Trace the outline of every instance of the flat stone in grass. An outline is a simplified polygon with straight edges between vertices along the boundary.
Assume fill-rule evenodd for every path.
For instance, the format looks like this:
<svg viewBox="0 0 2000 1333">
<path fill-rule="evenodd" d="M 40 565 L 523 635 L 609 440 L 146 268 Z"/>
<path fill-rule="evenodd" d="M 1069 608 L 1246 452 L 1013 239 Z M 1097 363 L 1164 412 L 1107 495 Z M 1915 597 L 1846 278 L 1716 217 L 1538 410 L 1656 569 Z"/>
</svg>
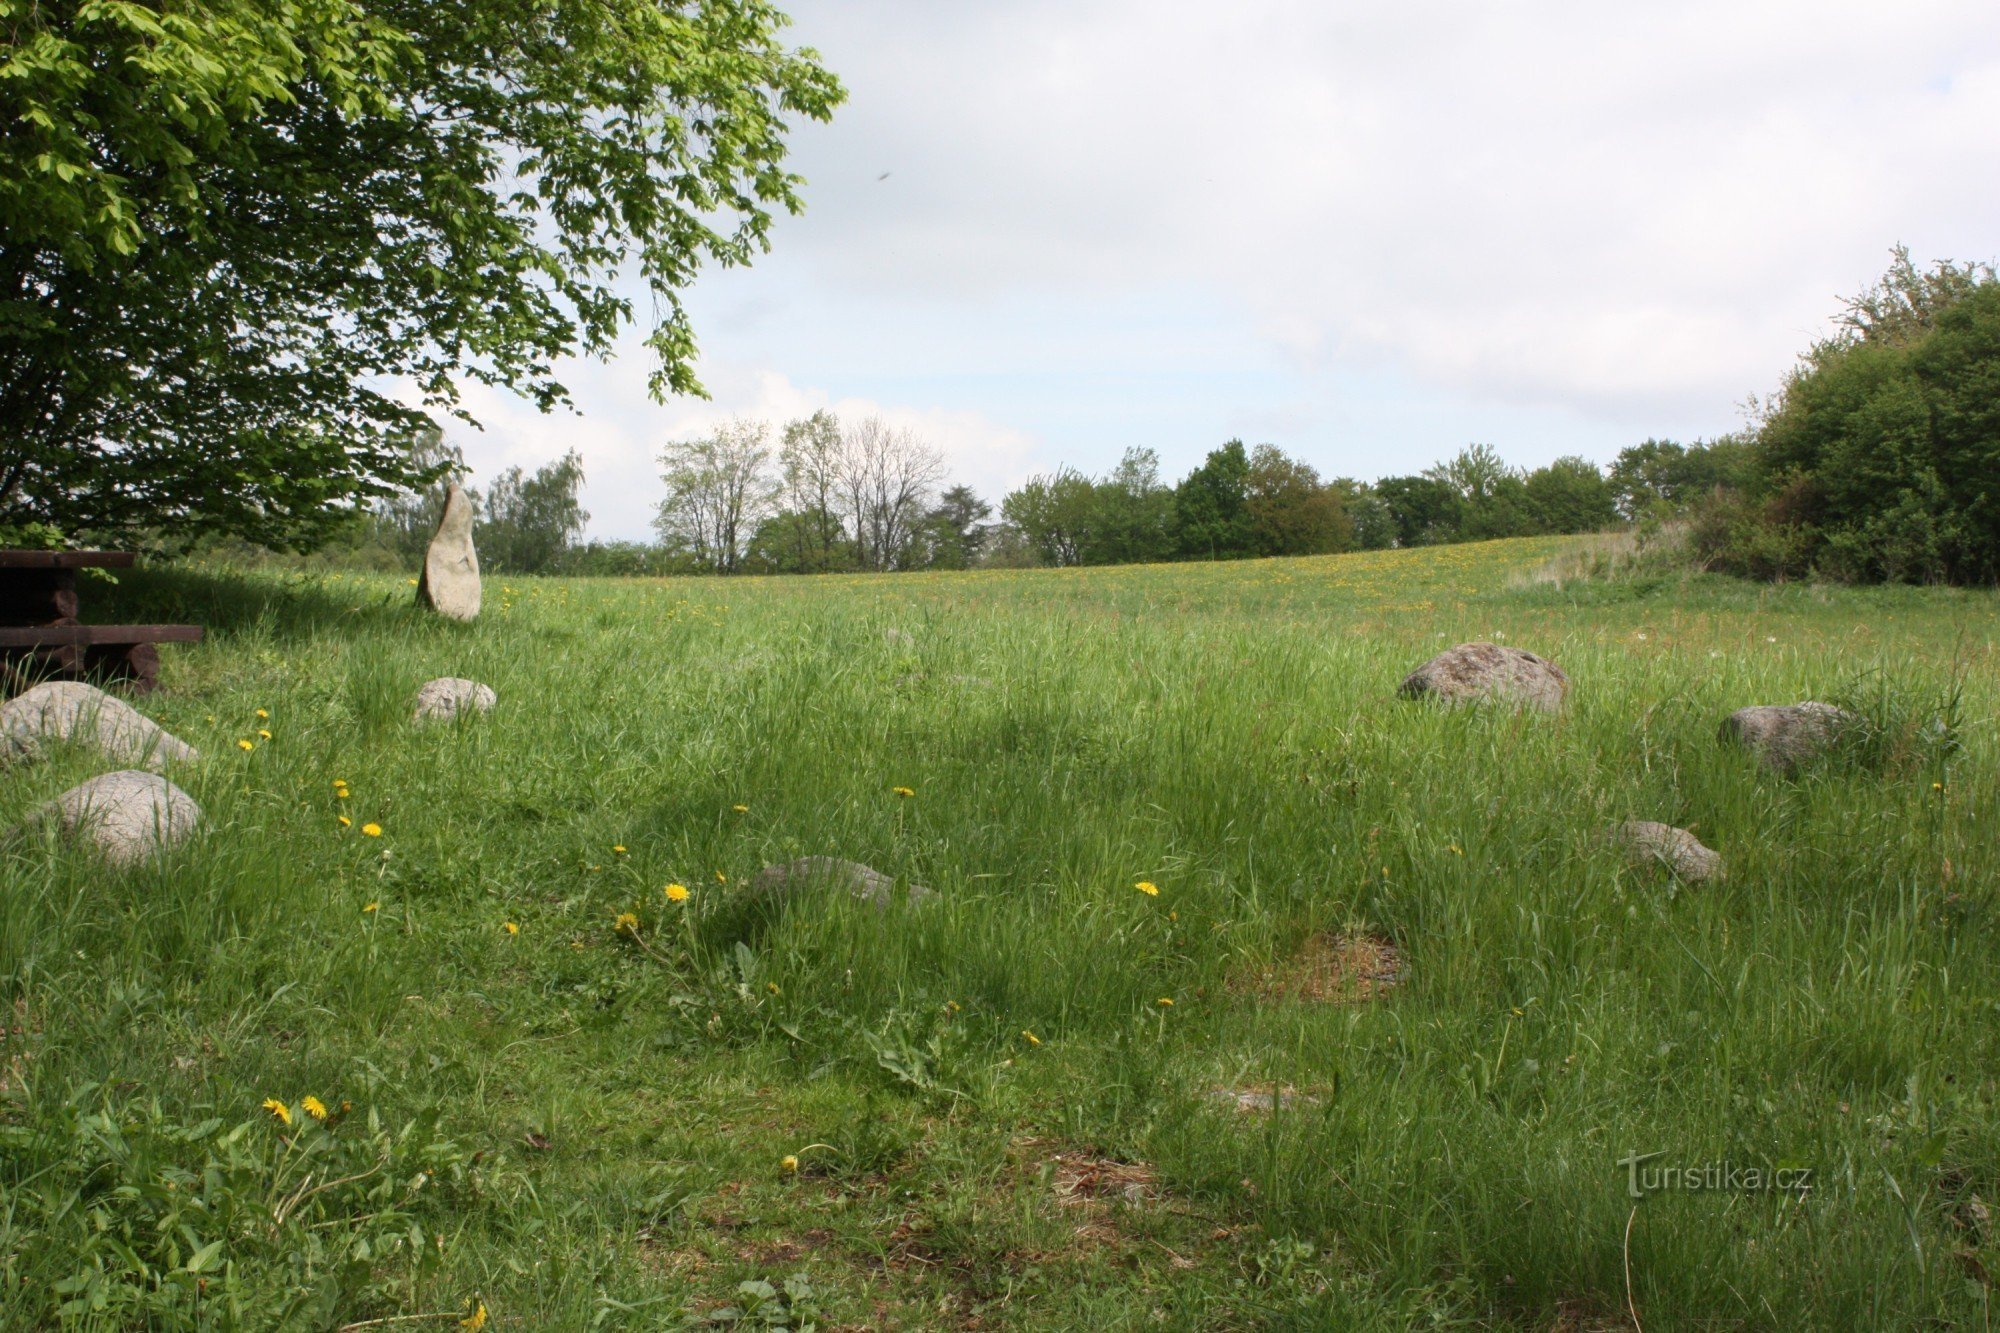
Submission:
<svg viewBox="0 0 2000 1333">
<path fill-rule="evenodd" d="M 481 604 L 481 584 L 477 557 L 472 538 L 473 510 L 471 501 L 457 484 L 450 485 L 439 525 L 427 549 L 418 590 L 418 600 L 442 616 L 469 622 L 477 617 Z"/>
<path fill-rule="evenodd" d="M 895 880 L 863 864 L 828 856 L 807 856 L 787 863 L 765 867 L 755 876 L 751 887 L 754 895 L 771 901 L 792 899 L 803 893 L 823 888 L 845 893 L 878 908 L 887 908 L 895 899 Z M 908 901 L 915 903 L 931 896 L 933 890 L 912 883 L 907 890 Z"/>
<path fill-rule="evenodd" d="M 33 687 L 0 707 L 0 756 L 22 760 L 37 758 L 50 742 L 69 741 L 90 745 L 113 762 L 140 765 L 157 770 L 169 763 L 191 762 L 199 758 L 196 750 L 168 732 L 123 701 L 80 681 L 51 681 Z"/>
<path fill-rule="evenodd" d="M 121 770 L 96 777 L 64 793 L 34 812 L 22 829 L 54 821 L 61 838 L 94 848 L 107 863 L 121 867 L 136 864 L 166 848 L 185 841 L 201 825 L 201 810 L 191 797 L 160 775 L 142 770 Z"/>
<path fill-rule="evenodd" d="M 1398 692 L 1406 698 L 1430 698 L 1449 704 L 1490 702 L 1551 711 L 1561 708 L 1570 680 L 1557 665 L 1523 649 L 1484 642 L 1457 645 L 1429 660 L 1404 679 Z"/>
<path fill-rule="evenodd" d="M 1296 952 L 1273 967 L 1254 976 L 1231 978 L 1230 990 L 1250 993 L 1263 1000 L 1293 1000 L 1317 1003 L 1352 1004 L 1372 1000 L 1401 984 L 1407 971 L 1400 952 L 1392 942 L 1374 935 L 1321 932 L 1310 937 Z"/>
<path fill-rule="evenodd" d="M 412 720 L 421 723 L 452 720 L 461 716 L 489 712 L 497 704 L 497 695 L 489 686 L 473 680 L 462 678 L 437 678 L 425 683 L 417 692 Z"/>
<path fill-rule="evenodd" d="M 1319 1098 L 1298 1092 L 1289 1086 L 1268 1085 L 1263 1087 L 1218 1087 L 1210 1090 L 1209 1097 L 1240 1114 L 1268 1113 L 1280 1109 L 1288 1109 L 1301 1105 L 1318 1105 Z"/>
<path fill-rule="evenodd" d="M 1795 704 L 1745 707 L 1731 714 L 1721 725 L 1721 737 L 1750 749 L 1769 769 L 1786 774 L 1828 752 L 1859 719 L 1853 714 L 1832 705 L 1809 701 Z"/>
<path fill-rule="evenodd" d="M 1613 839 L 1623 849 L 1630 864 L 1641 867 L 1663 866 L 1682 880 L 1698 882 L 1722 876 L 1722 858 L 1686 830 L 1656 821 L 1628 820 L 1613 829 Z"/>
</svg>

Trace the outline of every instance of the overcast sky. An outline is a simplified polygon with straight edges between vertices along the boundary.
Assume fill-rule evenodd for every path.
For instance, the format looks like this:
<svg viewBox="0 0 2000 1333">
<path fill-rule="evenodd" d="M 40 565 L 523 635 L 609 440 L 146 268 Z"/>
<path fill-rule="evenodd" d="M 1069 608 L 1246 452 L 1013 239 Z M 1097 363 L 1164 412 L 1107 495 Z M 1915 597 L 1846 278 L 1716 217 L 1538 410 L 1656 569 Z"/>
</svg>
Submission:
<svg viewBox="0 0 2000 1333">
<path fill-rule="evenodd" d="M 581 450 L 592 536 L 645 538 L 659 494 L 658 446 L 734 414 L 784 419 L 824 406 L 916 427 L 991 501 L 1029 474 L 1062 464 L 1102 472 L 1130 445 L 1155 447 L 1173 478 L 1227 438 L 1276 443 L 1328 474 L 1367 478 L 1420 469 L 1476 440 L 1527 466 L 1573 452 L 1601 462 L 1648 435 L 1688 439 L 1734 429 L 1747 395 L 1767 392 L 1848 295 L 1880 275 L 1899 240 L 1922 262 L 2000 254 L 2000 5 L 1990 0 L 1667 0 L 1625 3 L 1262 0 L 790 0 L 795 43 L 816 47 L 851 92 L 832 123 L 796 131 L 792 165 L 807 178 L 805 215 L 779 222 L 773 252 L 752 269 L 709 274 L 690 296 L 711 401 L 649 402 L 638 335 L 611 364 L 576 364 L 567 374 L 582 414 L 545 417 L 505 396 L 471 395 L 486 431 L 454 430 L 478 477 Z"/>
</svg>

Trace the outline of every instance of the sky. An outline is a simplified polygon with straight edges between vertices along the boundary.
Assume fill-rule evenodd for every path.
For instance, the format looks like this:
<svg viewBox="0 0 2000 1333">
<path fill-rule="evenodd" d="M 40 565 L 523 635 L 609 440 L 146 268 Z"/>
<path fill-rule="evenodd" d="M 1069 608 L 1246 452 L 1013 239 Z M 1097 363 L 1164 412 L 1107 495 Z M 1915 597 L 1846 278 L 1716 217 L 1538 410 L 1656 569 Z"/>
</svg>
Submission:
<svg viewBox="0 0 2000 1333">
<path fill-rule="evenodd" d="M 1333 477 L 1413 473 L 1478 441 L 1525 467 L 1574 453 L 1602 463 L 1647 436 L 1690 440 L 1739 428 L 1746 398 L 1769 392 L 1850 295 L 1879 278 L 1899 242 L 1921 263 L 2000 256 L 2000 6 L 1989 0 L 1592 0 L 1412 0 L 1367 4 L 1296 0 L 786 0 L 792 43 L 815 48 L 850 91 L 831 123 L 793 131 L 790 166 L 805 177 L 806 212 L 776 224 L 772 252 L 750 268 L 707 272 L 688 294 L 709 399 L 649 400 L 641 330 L 610 361 L 565 364 L 578 412 L 546 416 L 501 392 L 466 391 L 483 431 L 452 430 L 481 483 L 504 466 L 536 467 L 575 447 L 584 459 L 591 537 L 645 539 L 660 496 L 658 449 L 739 415 L 780 422 L 822 407 L 910 427 L 945 454 L 951 474 L 992 500 L 1030 475 L 1063 465 L 1102 473 L 1130 446 L 1155 448 L 1170 479 L 1230 438 L 1274 443 Z"/>
</svg>

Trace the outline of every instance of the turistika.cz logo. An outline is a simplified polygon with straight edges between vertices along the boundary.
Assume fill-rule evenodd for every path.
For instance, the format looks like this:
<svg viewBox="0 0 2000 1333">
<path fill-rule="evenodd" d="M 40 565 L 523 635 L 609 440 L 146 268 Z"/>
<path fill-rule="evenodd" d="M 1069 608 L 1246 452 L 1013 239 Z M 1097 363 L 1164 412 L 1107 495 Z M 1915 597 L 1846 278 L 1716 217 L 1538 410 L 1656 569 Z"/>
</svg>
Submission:
<svg viewBox="0 0 2000 1333">
<path fill-rule="evenodd" d="M 1804 1194 L 1812 1188 L 1813 1168 L 1800 1166 L 1746 1166 L 1726 1161 L 1671 1163 L 1657 1160 L 1669 1156 L 1664 1150 L 1647 1153 L 1630 1152 L 1616 1162 L 1625 1172 L 1628 1196 L 1635 1200 L 1660 1192 L 1789 1193 Z"/>
</svg>

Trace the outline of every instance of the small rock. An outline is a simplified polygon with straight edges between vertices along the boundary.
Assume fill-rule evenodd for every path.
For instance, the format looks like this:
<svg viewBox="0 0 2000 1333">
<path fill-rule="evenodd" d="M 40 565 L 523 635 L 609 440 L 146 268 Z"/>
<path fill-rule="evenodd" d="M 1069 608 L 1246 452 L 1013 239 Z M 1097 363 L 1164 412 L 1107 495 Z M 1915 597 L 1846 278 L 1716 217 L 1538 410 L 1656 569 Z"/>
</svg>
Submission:
<svg viewBox="0 0 2000 1333">
<path fill-rule="evenodd" d="M 23 828 L 54 819 L 63 838 L 88 843 L 112 866 L 129 866 L 187 839 L 200 826 L 201 809 L 184 791 L 156 773 L 138 770 L 122 770 L 102 775 L 71 789 L 37 810 Z"/>
<path fill-rule="evenodd" d="M 451 484 L 437 530 L 426 551 L 418 592 L 419 601 L 438 613 L 454 620 L 471 621 L 478 615 L 481 603 L 481 585 L 476 551 L 472 539 L 473 505 L 459 486 Z"/>
<path fill-rule="evenodd" d="M 1460 644 L 1436 656 L 1405 678 L 1399 692 L 1406 698 L 1434 698 L 1449 704 L 1491 701 L 1551 711 L 1561 708 L 1570 680 L 1555 664 L 1522 649 L 1483 642 Z"/>
<path fill-rule="evenodd" d="M 827 856 L 809 856 L 779 865 L 767 866 L 758 873 L 752 884 L 753 893 L 766 898 L 791 897 L 808 888 L 824 887 L 842 890 L 878 908 L 887 908 L 894 900 L 894 879 L 863 864 Z M 907 890 L 908 901 L 915 903 L 931 896 L 932 890 L 912 883 Z"/>
<path fill-rule="evenodd" d="M 908 631 L 895 627 L 888 627 L 883 630 L 883 640 L 886 645 L 892 647 L 912 647 L 915 642 L 914 636 Z"/>
<path fill-rule="evenodd" d="M 1219 1087 L 1210 1090 L 1209 1096 L 1239 1113 L 1268 1113 L 1275 1110 L 1303 1105 L 1316 1105 L 1320 1101 L 1317 1097 L 1301 1094 L 1289 1087 L 1275 1088 L 1245 1088 Z"/>
<path fill-rule="evenodd" d="M 140 765 L 157 770 L 168 764 L 198 760 L 198 752 L 119 699 L 82 682 L 56 681 L 37 685 L 0 707 L 0 756 L 30 760 L 38 756 L 47 742 L 67 740 L 91 745 L 114 762 Z"/>
<path fill-rule="evenodd" d="M 1629 862 L 1636 866 L 1663 865 L 1684 881 L 1697 882 L 1719 877 L 1722 873 L 1722 858 L 1686 830 L 1656 821 L 1628 820 L 1614 829 L 1614 838 L 1624 848 Z"/>
<path fill-rule="evenodd" d="M 1859 720 L 1855 715 L 1831 705 L 1811 701 L 1790 705 L 1753 706 L 1737 710 L 1722 722 L 1721 737 L 1749 748 L 1771 769 L 1787 773 L 1821 755 L 1837 743 L 1844 732 Z"/>
<path fill-rule="evenodd" d="M 413 719 L 416 723 L 451 720 L 464 714 L 489 712 L 497 703 L 497 694 L 486 684 L 464 678 L 438 678 L 427 682 L 420 688 L 416 696 Z"/>
</svg>

